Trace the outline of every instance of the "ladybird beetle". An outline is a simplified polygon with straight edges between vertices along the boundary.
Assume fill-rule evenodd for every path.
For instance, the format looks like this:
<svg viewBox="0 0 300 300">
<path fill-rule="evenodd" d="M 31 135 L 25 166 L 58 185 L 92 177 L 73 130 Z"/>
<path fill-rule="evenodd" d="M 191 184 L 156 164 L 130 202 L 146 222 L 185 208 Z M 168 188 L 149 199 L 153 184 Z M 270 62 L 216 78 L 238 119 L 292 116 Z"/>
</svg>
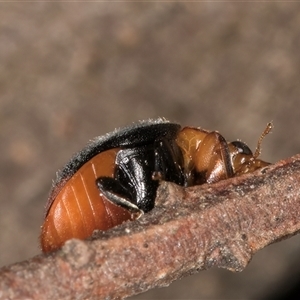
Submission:
<svg viewBox="0 0 300 300">
<path fill-rule="evenodd" d="M 263 137 L 271 130 L 272 126 L 270 122 L 260 138 L 254 155 L 247 145 L 240 141 L 227 143 L 223 136 L 215 131 L 208 131 L 200 128 L 186 127 L 182 128 L 179 124 L 171 123 L 164 119 L 143 121 L 96 138 L 82 150 L 73 156 L 63 169 L 57 173 L 46 207 L 45 219 L 40 239 L 43 252 L 49 252 L 60 248 L 66 240 L 73 238 L 85 239 L 92 235 L 94 230 L 106 230 L 118 225 L 127 220 L 135 220 L 144 213 L 150 211 L 154 206 L 157 188 L 160 180 L 165 180 L 184 186 L 188 186 L 206 183 L 213 183 L 224 179 L 254 171 L 270 164 L 259 159 L 260 147 Z"/>
</svg>

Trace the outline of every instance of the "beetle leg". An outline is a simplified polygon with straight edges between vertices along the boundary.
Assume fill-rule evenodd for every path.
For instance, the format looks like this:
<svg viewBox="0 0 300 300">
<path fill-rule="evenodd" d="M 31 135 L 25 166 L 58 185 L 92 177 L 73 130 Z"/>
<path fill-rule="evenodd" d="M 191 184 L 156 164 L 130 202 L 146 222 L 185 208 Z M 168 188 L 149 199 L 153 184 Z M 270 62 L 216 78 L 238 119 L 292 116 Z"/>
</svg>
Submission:
<svg viewBox="0 0 300 300">
<path fill-rule="evenodd" d="M 112 202 L 126 208 L 131 211 L 137 212 L 141 209 L 144 213 L 150 211 L 154 206 L 157 188 L 159 183 L 158 180 L 165 180 L 174 182 L 183 185 L 184 183 L 184 177 L 181 168 L 182 158 L 182 154 L 178 146 L 175 141 L 160 139 L 151 144 L 133 148 L 126 148 L 119 151 L 116 157 L 114 177 L 100 177 L 97 181 L 97 185 L 101 193 Z"/>
<path fill-rule="evenodd" d="M 159 180 L 163 180 L 173 182 L 180 185 L 184 185 L 185 181 L 182 168 L 181 167 L 183 164 L 183 157 L 179 147 L 175 141 L 169 141 L 164 139 L 162 140 L 156 141 L 155 146 L 155 159 L 153 179 Z"/>
<path fill-rule="evenodd" d="M 152 177 L 154 169 L 153 167 L 155 158 L 153 145 L 140 146 L 140 147 L 124 149 L 120 150 L 116 158 L 115 179 L 126 189 L 128 196 L 129 194 L 128 200 L 136 205 L 145 212 L 150 211 L 154 206 L 154 201 L 158 185 L 157 181 L 152 180 Z"/>
<path fill-rule="evenodd" d="M 228 145 L 224 137 L 217 132 L 212 132 L 207 134 L 203 140 L 199 145 L 196 151 L 194 159 L 195 163 L 196 179 L 196 183 L 203 183 L 203 181 L 209 183 L 213 183 L 233 176 L 233 170 L 231 165 L 231 161 L 229 153 Z"/>
<path fill-rule="evenodd" d="M 134 220 L 138 217 L 143 214 L 143 211 L 139 209 L 136 205 L 129 201 L 130 197 L 129 193 L 127 191 L 116 179 L 109 177 L 101 177 L 96 180 L 96 182 L 97 186 L 100 192 L 100 194 L 102 194 L 110 201 L 114 204 L 122 207 L 128 209 L 131 213 L 135 215 Z"/>
</svg>

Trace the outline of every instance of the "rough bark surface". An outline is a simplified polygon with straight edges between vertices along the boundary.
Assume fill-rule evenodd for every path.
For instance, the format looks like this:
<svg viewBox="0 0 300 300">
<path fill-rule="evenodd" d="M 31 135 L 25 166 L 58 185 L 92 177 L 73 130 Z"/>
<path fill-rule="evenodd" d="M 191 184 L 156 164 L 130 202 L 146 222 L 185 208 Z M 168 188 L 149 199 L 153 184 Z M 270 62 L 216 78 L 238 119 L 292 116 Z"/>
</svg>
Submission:
<svg viewBox="0 0 300 300">
<path fill-rule="evenodd" d="M 213 267 L 221 267 L 233 271 L 242 271 L 257 251 L 274 242 L 299 232 L 300 228 L 300 197 L 299 193 L 300 171 L 300 154 L 269 167 L 248 175 L 222 181 L 213 185 L 203 185 L 185 189 L 174 184 L 163 182 L 159 188 L 156 209 L 134 222 L 129 222 L 106 232 L 97 232 L 90 241 L 69 240 L 61 250 L 49 255 L 40 255 L 29 260 L 0 269 L 0 299 L 39 299 L 43 298 L 52 299 L 120 299 L 143 292 L 154 287 L 166 286 L 180 277 Z"/>
</svg>

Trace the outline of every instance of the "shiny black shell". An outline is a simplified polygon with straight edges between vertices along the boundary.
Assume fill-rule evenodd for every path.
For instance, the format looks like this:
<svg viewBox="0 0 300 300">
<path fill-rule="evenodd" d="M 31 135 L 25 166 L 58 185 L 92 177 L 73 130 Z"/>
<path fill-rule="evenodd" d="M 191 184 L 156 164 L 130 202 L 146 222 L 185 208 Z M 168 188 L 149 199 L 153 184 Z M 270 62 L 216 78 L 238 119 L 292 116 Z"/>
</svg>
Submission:
<svg viewBox="0 0 300 300">
<path fill-rule="evenodd" d="M 127 185 L 127 188 L 120 192 L 121 196 L 136 197 L 137 194 L 139 199 L 132 199 L 133 203 L 146 212 L 153 208 L 158 181 L 152 179 L 153 172 L 162 173 L 162 179 L 168 180 L 180 184 L 184 183 L 183 176 L 180 167 L 182 155 L 178 147 L 174 141 L 181 127 L 179 124 L 169 122 L 164 119 L 158 119 L 144 121 L 119 129 L 105 135 L 97 137 L 90 142 L 87 146 L 73 156 L 63 169 L 58 172 L 50 193 L 50 197 L 46 207 L 46 215 L 57 195 L 66 182 L 70 178 L 88 161 L 98 154 L 107 150 L 115 148 L 122 148 L 122 156 L 135 157 L 135 160 L 129 159 L 122 159 L 118 162 L 124 170 L 125 161 L 132 165 L 126 167 L 136 178 L 140 177 L 134 184 L 132 178 L 127 178 L 117 167 L 116 176 L 118 181 L 121 181 L 122 185 Z M 110 189 L 110 184 L 106 182 L 102 188 Z M 144 159 L 148 160 L 147 164 L 142 164 Z M 143 198 L 140 193 L 147 193 Z"/>
</svg>

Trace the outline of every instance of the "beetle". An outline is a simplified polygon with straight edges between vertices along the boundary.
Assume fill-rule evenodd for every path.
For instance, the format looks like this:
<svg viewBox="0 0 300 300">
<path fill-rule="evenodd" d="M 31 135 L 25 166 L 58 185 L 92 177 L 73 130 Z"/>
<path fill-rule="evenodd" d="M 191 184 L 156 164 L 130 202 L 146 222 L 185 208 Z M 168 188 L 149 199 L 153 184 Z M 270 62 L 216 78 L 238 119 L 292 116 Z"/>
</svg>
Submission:
<svg viewBox="0 0 300 300">
<path fill-rule="evenodd" d="M 246 144 L 240 141 L 228 143 L 223 136 L 216 131 L 210 131 L 193 127 L 182 127 L 178 124 L 161 119 L 143 121 L 96 138 L 78 153 L 74 155 L 61 171 L 57 172 L 57 177 L 52 186 L 45 211 L 45 217 L 40 237 L 42 252 L 49 252 L 60 248 L 66 240 L 73 238 L 85 239 L 91 236 L 94 230 L 106 230 L 129 220 L 134 220 L 154 208 L 156 193 L 160 180 L 166 180 L 186 187 L 206 183 L 214 183 L 224 179 L 254 171 L 260 168 L 265 167 L 270 164 L 257 158 L 261 153 L 260 146 L 263 138 L 273 128 L 270 122 L 259 139 L 254 155 Z"/>
</svg>

